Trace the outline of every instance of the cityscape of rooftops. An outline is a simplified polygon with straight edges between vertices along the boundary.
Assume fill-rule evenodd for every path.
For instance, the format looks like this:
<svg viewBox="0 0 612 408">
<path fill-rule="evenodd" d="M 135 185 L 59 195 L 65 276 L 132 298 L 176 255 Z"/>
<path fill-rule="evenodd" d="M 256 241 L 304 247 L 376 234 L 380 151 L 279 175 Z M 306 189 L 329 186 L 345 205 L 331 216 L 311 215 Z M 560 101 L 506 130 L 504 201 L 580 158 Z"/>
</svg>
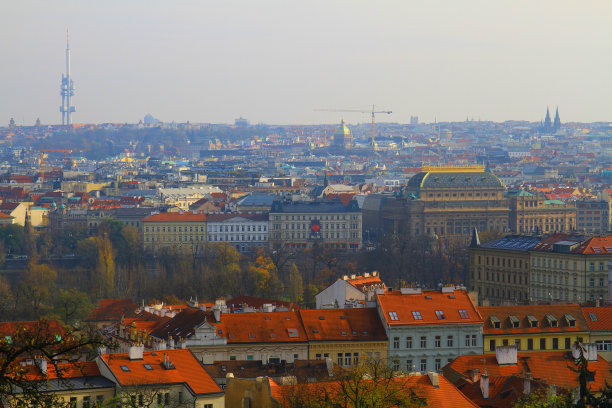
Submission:
<svg viewBox="0 0 612 408">
<path fill-rule="evenodd" d="M 95 3 L 31 0 L 8 4 L 0 31 L 7 63 L 0 65 L 0 369 L 0 407 L 384 408 L 407 407 L 612 407 L 612 91 L 611 74 L 612 4 L 606 2 L 441 0 L 426 2 L 299 1 L 221 2 L 118 0 Z"/>
</svg>

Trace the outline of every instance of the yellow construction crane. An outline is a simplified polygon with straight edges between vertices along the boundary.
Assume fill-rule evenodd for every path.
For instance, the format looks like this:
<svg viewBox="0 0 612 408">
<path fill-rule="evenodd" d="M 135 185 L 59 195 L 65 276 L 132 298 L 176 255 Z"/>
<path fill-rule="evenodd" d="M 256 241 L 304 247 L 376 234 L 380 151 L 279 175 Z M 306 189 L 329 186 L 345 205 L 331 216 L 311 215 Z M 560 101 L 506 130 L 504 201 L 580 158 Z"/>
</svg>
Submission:
<svg viewBox="0 0 612 408">
<path fill-rule="evenodd" d="M 382 110 L 376 111 L 375 106 L 376 105 L 372 105 L 372 110 L 346 109 L 315 109 L 315 111 L 341 112 L 369 113 L 371 114 L 371 120 L 372 118 L 371 127 L 371 143 L 373 148 L 376 149 L 375 138 L 375 114 L 379 113 L 390 114 L 393 112 L 389 111 Z"/>
</svg>

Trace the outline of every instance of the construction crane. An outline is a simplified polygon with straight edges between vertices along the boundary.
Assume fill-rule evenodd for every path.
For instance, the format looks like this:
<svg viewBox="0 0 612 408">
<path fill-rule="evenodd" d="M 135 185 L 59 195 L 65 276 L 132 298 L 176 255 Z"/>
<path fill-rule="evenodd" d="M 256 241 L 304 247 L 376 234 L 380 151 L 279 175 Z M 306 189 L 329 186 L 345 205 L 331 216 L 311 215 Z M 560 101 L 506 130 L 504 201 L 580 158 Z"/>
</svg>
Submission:
<svg viewBox="0 0 612 408">
<path fill-rule="evenodd" d="M 45 159 L 49 156 L 45 153 L 64 153 L 64 166 L 67 162 L 67 155 L 72 153 L 72 149 L 44 149 L 43 143 L 41 143 L 40 151 L 39 164 L 40 168 L 41 180 L 44 184 L 45 172 Z M 33 150 L 29 150 L 29 152 L 33 152 Z"/>
<path fill-rule="evenodd" d="M 376 105 L 372 105 L 372 110 L 346 109 L 313 109 L 316 111 L 340 112 L 345 112 L 366 113 L 370 113 L 372 122 L 371 123 L 371 143 L 373 148 L 376 149 L 375 138 L 375 114 L 380 113 L 387 114 L 391 114 L 393 111 L 388 111 L 382 110 L 376 111 L 375 106 Z"/>
</svg>

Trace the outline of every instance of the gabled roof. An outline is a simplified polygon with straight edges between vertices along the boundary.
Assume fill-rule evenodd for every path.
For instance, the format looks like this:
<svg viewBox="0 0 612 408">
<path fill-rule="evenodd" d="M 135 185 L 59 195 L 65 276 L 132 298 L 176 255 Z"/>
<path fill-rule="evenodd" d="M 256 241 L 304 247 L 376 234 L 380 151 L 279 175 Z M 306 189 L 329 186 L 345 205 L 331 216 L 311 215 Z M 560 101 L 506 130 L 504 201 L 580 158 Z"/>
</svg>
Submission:
<svg viewBox="0 0 612 408">
<path fill-rule="evenodd" d="M 142 220 L 144 222 L 205 222 L 207 219 L 207 215 L 202 213 L 198 213 L 184 212 L 185 213 L 178 212 L 174 213 L 168 212 L 156 214 L 147 217 Z"/>
<path fill-rule="evenodd" d="M 300 310 L 300 315 L 309 341 L 364 341 L 387 340 L 386 332 L 381 322 L 376 309 L 372 308 L 358 308 L 356 309 L 324 309 L 310 310 L 304 309 Z"/>
<path fill-rule="evenodd" d="M 196 309 L 186 308 L 168 321 L 156 327 L 151 333 L 152 336 L 162 339 L 168 339 L 169 336 L 176 340 L 180 338 L 188 338 L 194 334 L 194 328 L 198 326 L 206 319 L 213 322 L 212 313 Z"/>
<path fill-rule="evenodd" d="M 612 254 L 612 236 L 605 236 L 601 237 L 593 237 L 583 243 L 577 248 L 573 252 L 584 254 L 593 254 L 597 255 Z"/>
<path fill-rule="evenodd" d="M 429 379 L 428 375 L 417 375 L 413 376 L 397 377 L 393 380 L 403 388 L 405 388 L 408 393 L 412 391 L 419 397 L 424 398 L 428 407 L 447 408 L 473 408 L 478 406 L 465 396 L 452 384 L 442 376 L 438 374 L 438 387 L 434 387 Z M 287 395 L 291 395 L 293 387 L 299 392 L 310 392 L 318 394 L 324 389 L 332 395 L 340 393 L 341 383 L 336 381 L 303 384 L 299 385 L 282 385 L 269 378 L 270 391 L 273 398 L 280 403 L 284 401 Z"/>
<path fill-rule="evenodd" d="M 585 320 L 588 326 L 591 331 L 612 331 L 612 306 L 605 307 L 582 307 L 581 309 Z"/>
<path fill-rule="evenodd" d="M 216 327 L 218 335 L 227 338 L 227 343 L 268 343 L 291 342 L 306 342 L 308 339 L 304 331 L 303 325 L 300 316 L 298 312 L 272 312 L 268 313 L 237 313 L 221 314 L 221 323 L 209 322 Z"/>
<path fill-rule="evenodd" d="M 238 308 L 241 306 L 249 306 L 258 309 L 262 308 L 266 304 L 271 304 L 275 306 L 281 306 L 293 311 L 299 310 L 301 308 L 298 304 L 291 302 L 282 301 L 274 299 L 264 298 L 253 296 L 241 295 L 226 301 L 227 306 L 230 307 Z"/>
<path fill-rule="evenodd" d="M 183 384 L 194 394 L 220 393 L 221 390 L 192 353 L 187 348 L 161 351 L 143 352 L 143 359 L 130 360 L 127 353 L 104 354 L 99 357 L 108 366 L 119 383 L 123 386 L 150 385 L 158 384 L 162 385 Z M 172 364 L 173 368 L 165 368 L 163 363 L 166 356 Z"/>
<path fill-rule="evenodd" d="M 553 305 L 527 305 L 497 306 L 477 307 L 484 320 L 483 333 L 486 335 L 501 334 L 540 333 L 559 333 L 588 331 L 588 327 L 582 314 L 580 306 L 575 304 L 557 304 Z M 500 323 L 500 329 L 495 329 L 493 322 L 494 319 L 498 319 Z M 518 319 L 519 328 L 513 328 L 512 321 L 514 318 Z M 537 320 L 537 328 L 532 328 L 529 321 L 534 319 Z M 557 327 L 552 327 L 551 320 L 556 320 Z M 573 319 L 575 326 L 570 326 Z"/>
<path fill-rule="evenodd" d="M 574 390 L 579 385 L 578 378 L 579 374 L 570 368 L 575 368 L 572 360 L 571 351 L 532 352 L 518 353 L 517 365 L 498 365 L 495 354 L 477 355 L 461 355 L 443 368 L 446 377 L 450 378 L 458 376 L 469 378 L 471 370 L 476 369 L 482 374 L 486 368 L 489 377 L 524 376 L 525 373 L 532 373 L 534 380 L 544 380 L 547 384 Z M 602 387 L 606 381 L 611 382 L 612 378 L 610 371 L 611 365 L 602 357 L 598 355 L 598 360 L 589 362 L 588 367 L 590 371 L 595 371 L 595 382 L 588 382 L 591 389 L 596 390 Z"/>
<path fill-rule="evenodd" d="M 119 321 L 123 317 L 136 317 L 137 315 L 136 311 L 138 307 L 136 304 L 129 299 L 101 299 L 97 308 L 96 306 L 85 320 L 90 322 L 99 321 Z"/>
<path fill-rule="evenodd" d="M 422 291 L 422 293 L 408 294 L 402 294 L 398 289 L 383 295 L 377 295 L 377 300 L 386 323 L 390 326 L 446 324 L 482 324 L 483 319 L 465 290 L 456 290 L 446 293 L 439 291 Z"/>
</svg>

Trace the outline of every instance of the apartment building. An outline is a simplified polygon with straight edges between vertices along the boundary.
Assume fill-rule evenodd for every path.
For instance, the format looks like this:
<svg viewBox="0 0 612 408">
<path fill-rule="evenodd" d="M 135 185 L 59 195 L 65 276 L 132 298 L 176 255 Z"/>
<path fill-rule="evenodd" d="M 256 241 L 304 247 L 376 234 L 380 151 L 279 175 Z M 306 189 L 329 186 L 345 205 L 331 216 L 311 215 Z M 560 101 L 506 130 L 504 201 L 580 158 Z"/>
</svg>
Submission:
<svg viewBox="0 0 612 408">
<path fill-rule="evenodd" d="M 310 247 L 316 244 L 328 248 L 342 249 L 356 251 L 362 246 L 362 216 L 361 211 L 356 201 L 352 199 L 346 206 L 339 200 L 331 200 L 329 201 L 297 202 L 288 202 L 275 201 L 269 213 L 270 235 L 270 244 L 272 248 L 279 248 L 285 246 L 300 248 Z"/>
<path fill-rule="evenodd" d="M 163 248 L 175 248 L 179 250 L 194 250 L 205 242 L 207 237 L 207 229 L 206 227 L 207 215 L 205 214 L 186 212 L 180 212 L 176 213 L 161 213 L 152 215 L 142 220 L 143 242 L 145 250 L 155 250 Z"/>
</svg>

